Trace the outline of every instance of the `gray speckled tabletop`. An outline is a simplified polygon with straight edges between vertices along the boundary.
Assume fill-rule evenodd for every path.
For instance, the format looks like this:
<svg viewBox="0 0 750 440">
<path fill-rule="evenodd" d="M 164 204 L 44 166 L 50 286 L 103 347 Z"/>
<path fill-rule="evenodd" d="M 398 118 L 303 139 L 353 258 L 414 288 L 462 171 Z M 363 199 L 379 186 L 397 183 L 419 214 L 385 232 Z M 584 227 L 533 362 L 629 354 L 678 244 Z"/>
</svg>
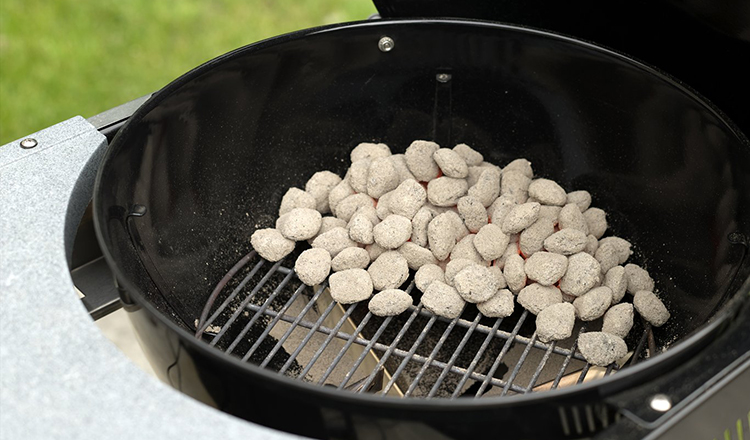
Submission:
<svg viewBox="0 0 750 440">
<path fill-rule="evenodd" d="M 192 438 L 289 438 L 293 436 L 243 421 L 218 411 L 181 394 L 139 369 L 100 333 L 77 296 L 69 272 L 68 261 L 77 224 L 91 196 L 97 166 L 106 146 L 106 139 L 85 119 L 76 117 L 29 136 L 39 143 L 34 149 L 22 149 L 17 140 L 0 148 L 0 438 L 16 439 L 139 438 L 179 439 Z"/>
</svg>

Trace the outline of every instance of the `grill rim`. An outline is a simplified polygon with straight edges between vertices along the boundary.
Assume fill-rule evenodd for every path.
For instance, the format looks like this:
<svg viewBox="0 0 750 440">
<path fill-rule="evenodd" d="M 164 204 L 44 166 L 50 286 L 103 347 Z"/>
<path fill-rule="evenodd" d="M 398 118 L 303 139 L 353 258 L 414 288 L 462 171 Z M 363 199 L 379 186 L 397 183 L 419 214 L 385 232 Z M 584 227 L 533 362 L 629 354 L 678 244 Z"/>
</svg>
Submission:
<svg viewBox="0 0 750 440">
<path fill-rule="evenodd" d="M 706 324 L 679 340 L 666 351 L 612 375 L 574 386 L 510 397 L 490 396 L 480 399 L 403 399 L 384 396 L 346 392 L 299 381 L 249 363 L 235 357 L 195 339 L 194 335 L 178 325 L 153 306 L 143 293 L 123 272 L 110 251 L 106 215 L 103 211 L 100 189 L 105 178 L 103 171 L 112 151 L 128 133 L 132 127 L 157 106 L 165 98 L 188 82 L 211 70 L 215 66 L 238 56 L 282 42 L 318 34 L 363 27 L 442 24 L 449 25 L 472 25 L 533 34 L 574 44 L 633 65 L 651 74 L 677 89 L 714 114 L 736 137 L 746 148 L 750 148 L 750 142 L 734 122 L 718 108 L 699 93 L 680 81 L 655 67 L 612 49 L 558 33 L 523 26 L 471 19 L 426 19 L 396 19 L 356 22 L 315 27 L 273 37 L 236 49 L 206 62 L 182 75 L 157 92 L 136 111 L 107 148 L 97 174 L 93 199 L 96 235 L 107 263 L 114 273 L 121 292 L 126 293 L 129 298 L 177 335 L 181 343 L 227 368 L 250 375 L 258 382 L 272 383 L 281 392 L 297 392 L 289 397 L 306 396 L 316 402 L 337 403 L 341 406 L 363 404 L 371 408 L 403 412 L 440 411 L 460 412 L 503 408 L 552 402 L 556 399 L 567 399 L 593 392 L 602 398 L 654 379 L 676 365 L 681 360 L 707 346 L 714 335 L 720 332 L 746 301 L 750 300 L 750 278 L 744 280 L 727 301 Z"/>
</svg>

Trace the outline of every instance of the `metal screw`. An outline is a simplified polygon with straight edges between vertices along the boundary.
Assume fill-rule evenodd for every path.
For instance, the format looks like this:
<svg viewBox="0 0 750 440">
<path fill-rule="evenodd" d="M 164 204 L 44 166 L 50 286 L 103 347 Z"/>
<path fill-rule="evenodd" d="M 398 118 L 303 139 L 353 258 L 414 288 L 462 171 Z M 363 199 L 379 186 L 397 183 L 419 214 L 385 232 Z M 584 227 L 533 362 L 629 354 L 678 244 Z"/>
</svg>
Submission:
<svg viewBox="0 0 750 440">
<path fill-rule="evenodd" d="M 671 400 L 668 395 L 662 394 L 656 394 L 651 398 L 650 403 L 650 407 L 654 410 L 660 412 L 665 412 L 671 409 L 672 405 Z"/>
<path fill-rule="evenodd" d="M 395 46 L 395 42 L 391 38 L 387 36 L 384 36 L 379 40 L 378 45 L 379 50 L 383 52 L 387 52 L 391 51 L 394 47 Z"/>
<path fill-rule="evenodd" d="M 451 80 L 452 76 L 450 74 L 446 73 L 440 73 L 436 75 L 436 80 L 441 83 L 446 83 Z"/>
<path fill-rule="evenodd" d="M 35 139 L 31 138 L 25 138 L 27 139 L 23 139 L 20 143 L 20 146 L 25 149 L 30 149 L 35 147 L 39 144 L 38 143 Z"/>
</svg>

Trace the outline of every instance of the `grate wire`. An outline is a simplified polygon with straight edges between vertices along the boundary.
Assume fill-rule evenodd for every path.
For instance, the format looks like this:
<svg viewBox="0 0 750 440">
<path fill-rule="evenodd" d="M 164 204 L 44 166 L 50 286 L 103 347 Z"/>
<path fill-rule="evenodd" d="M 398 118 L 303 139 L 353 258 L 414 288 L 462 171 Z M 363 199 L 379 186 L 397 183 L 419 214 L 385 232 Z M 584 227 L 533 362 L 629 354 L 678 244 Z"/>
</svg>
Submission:
<svg viewBox="0 0 750 440">
<path fill-rule="evenodd" d="M 469 394 L 474 398 L 490 395 L 508 395 L 534 392 L 538 382 L 547 383 L 538 388 L 558 388 L 566 374 L 578 374 L 576 383 L 583 382 L 591 368 L 576 349 L 578 337 L 586 330 L 584 324 L 570 340 L 545 343 L 538 340 L 526 309 L 506 318 L 485 318 L 469 304 L 459 318 L 447 319 L 433 315 L 418 301 L 402 315 L 380 318 L 368 311 L 366 305 L 353 304 L 342 306 L 332 301 L 327 293 L 327 282 L 313 289 L 301 283 L 293 270 L 283 265 L 283 260 L 270 265 L 259 257 L 243 262 L 244 270 L 233 268 L 236 273 L 246 272 L 239 282 L 209 316 L 209 309 L 229 280 L 224 277 L 203 312 L 202 337 L 211 345 L 243 360 L 297 379 L 359 393 L 368 392 L 426 398 L 443 397 L 453 399 Z M 648 334 L 644 331 L 630 362 L 635 363 L 648 342 Z M 603 373 L 604 377 L 617 371 L 617 365 L 611 364 Z M 418 299 L 413 280 L 405 290 Z M 391 373 L 386 381 L 381 379 L 383 370 Z M 207 331 L 218 324 L 221 330 L 214 333 Z M 262 353 L 257 352 L 262 345 L 266 347 Z M 377 378 L 377 389 L 371 389 Z"/>
</svg>

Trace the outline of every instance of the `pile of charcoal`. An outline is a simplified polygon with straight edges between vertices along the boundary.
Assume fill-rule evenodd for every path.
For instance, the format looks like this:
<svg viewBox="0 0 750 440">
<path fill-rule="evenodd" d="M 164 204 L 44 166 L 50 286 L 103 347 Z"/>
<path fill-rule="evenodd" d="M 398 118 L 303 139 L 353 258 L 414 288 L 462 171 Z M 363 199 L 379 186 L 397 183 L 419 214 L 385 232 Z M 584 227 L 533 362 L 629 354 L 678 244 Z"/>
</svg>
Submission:
<svg viewBox="0 0 750 440">
<path fill-rule="evenodd" d="M 301 281 L 312 286 L 328 281 L 333 300 L 346 304 L 369 300 L 369 311 L 380 316 L 398 315 L 414 303 L 412 297 L 400 288 L 412 272 L 425 309 L 451 320 L 460 316 L 470 302 L 486 317 L 506 317 L 513 313 L 516 303 L 536 316 L 537 337 L 542 343 L 570 338 L 576 319 L 591 321 L 603 317 L 602 331 L 582 333 L 577 344 L 583 356 L 593 365 L 607 365 L 628 354 L 624 339 L 633 325 L 634 310 L 653 326 L 662 326 L 671 315 L 657 296 L 653 279 L 645 269 L 626 262 L 632 253 L 630 241 L 606 234 L 608 226 L 605 211 L 591 206 L 591 193 L 582 190 L 569 192 L 552 180 L 535 176 L 530 162 L 520 157 L 502 167 L 484 161 L 483 155 L 463 143 L 449 150 L 429 141 L 416 140 L 401 154 L 393 154 L 387 144 L 361 143 L 351 153 L 351 165 L 343 179 L 330 171 L 315 172 L 303 189 L 290 188 L 283 197 L 275 227 L 256 230 L 250 239 L 254 248 L 265 260 L 278 261 L 293 251 L 297 242 L 306 241 L 311 247 L 300 254 L 294 268 Z M 632 295 L 632 303 L 622 301 L 627 293 Z"/>
</svg>

